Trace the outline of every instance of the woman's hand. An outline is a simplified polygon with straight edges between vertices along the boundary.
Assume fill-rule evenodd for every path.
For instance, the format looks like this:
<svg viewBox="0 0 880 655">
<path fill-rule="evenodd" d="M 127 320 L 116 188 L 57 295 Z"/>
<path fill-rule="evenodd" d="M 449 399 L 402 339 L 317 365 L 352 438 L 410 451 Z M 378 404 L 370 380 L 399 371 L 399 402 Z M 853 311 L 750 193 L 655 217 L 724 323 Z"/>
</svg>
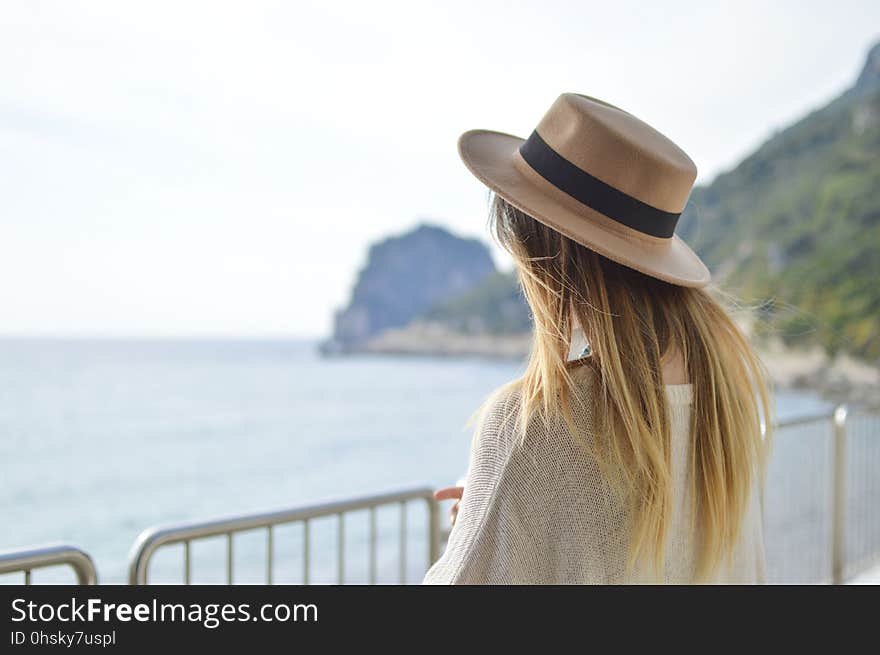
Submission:
<svg viewBox="0 0 880 655">
<path fill-rule="evenodd" d="M 441 501 L 455 499 L 455 502 L 450 509 L 450 525 L 454 525 L 456 520 L 464 490 L 464 487 L 460 486 L 453 486 L 440 489 L 434 492 L 434 500 Z"/>
</svg>

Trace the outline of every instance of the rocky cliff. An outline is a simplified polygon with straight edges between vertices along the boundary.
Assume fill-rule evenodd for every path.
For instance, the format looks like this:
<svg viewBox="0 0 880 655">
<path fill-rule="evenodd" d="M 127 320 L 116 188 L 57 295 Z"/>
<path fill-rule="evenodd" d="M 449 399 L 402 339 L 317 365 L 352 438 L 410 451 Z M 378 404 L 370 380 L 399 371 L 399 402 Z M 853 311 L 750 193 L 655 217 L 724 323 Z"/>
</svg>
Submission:
<svg viewBox="0 0 880 655">
<path fill-rule="evenodd" d="M 422 225 L 409 232 L 386 239 L 370 247 L 366 265 L 359 273 L 349 303 L 335 314 L 333 337 L 322 347 L 325 352 L 341 352 L 356 350 L 370 339 L 387 330 L 403 326 L 430 308 L 469 291 L 493 273 L 495 268 L 487 247 L 479 240 L 461 238 L 438 226 Z"/>
</svg>

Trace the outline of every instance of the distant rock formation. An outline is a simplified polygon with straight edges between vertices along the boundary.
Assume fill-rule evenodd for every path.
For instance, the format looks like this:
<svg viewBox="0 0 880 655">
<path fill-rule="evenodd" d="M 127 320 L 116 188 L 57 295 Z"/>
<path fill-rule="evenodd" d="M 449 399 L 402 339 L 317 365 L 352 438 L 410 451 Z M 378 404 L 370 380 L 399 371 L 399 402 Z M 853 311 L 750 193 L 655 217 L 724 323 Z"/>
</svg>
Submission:
<svg viewBox="0 0 880 655">
<path fill-rule="evenodd" d="M 404 326 L 429 308 L 463 294 L 482 282 L 496 270 L 486 245 L 478 240 L 459 237 L 440 227 L 429 225 L 421 225 L 410 232 L 384 240 L 371 246 L 366 266 L 359 274 L 349 304 L 335 314 L 333 336 L 321 347 L 324 354 L 357 350 L 370 339 L 387 330 Z"/>
</svg>

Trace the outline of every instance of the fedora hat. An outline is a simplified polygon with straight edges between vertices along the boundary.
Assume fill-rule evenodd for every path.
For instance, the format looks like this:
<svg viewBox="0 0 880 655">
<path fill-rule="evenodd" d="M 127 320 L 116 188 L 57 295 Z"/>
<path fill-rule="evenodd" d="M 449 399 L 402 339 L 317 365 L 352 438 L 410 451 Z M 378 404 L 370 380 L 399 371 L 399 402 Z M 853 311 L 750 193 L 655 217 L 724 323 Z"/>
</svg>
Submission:
<svg viewBox="0 0 880 655">
<path fill-rule="evenodd" d="M 488 130 L 470 130 L 458 139 L 459 154 L 469 170 L 495 193 L 520 210 L 571 239 L 609 259 L 653 277 L 679 286 L 701 287 L 710 283 L 710 271 L 694 252 L 674 231 L 698 172 L 691 158 L 668 138 L 633 115 L 601 100 L 567 92 L 556 100 L 528 139 Z"/>
</svg>

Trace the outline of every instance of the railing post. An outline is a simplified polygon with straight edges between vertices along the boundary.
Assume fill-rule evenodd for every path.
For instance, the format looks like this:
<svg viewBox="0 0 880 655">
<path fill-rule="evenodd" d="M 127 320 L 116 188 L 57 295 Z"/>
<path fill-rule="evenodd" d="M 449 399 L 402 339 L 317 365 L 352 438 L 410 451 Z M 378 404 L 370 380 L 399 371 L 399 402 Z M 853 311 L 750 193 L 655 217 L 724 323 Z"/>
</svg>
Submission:
<svg viewBox="0 0 880 655">
<path fill-rule="evenodd" d="M 832 539 L 831 548 L 832 584 L 840 584 L 844 582 L 846 562 L 845 546 L 846 530 L 846 427 L 847 409 L 845 405 L 840 405 L 835 408 L 833 416 L 832 522 Z"/>
<path fill-rule="evenodd" d="M 429 510 L 429 540 L 428 549 L 429 567 L 439 559 L 441 543 L 440 508 L 439 503 L 432 497 L 426 498 Z"/>
</svg>

